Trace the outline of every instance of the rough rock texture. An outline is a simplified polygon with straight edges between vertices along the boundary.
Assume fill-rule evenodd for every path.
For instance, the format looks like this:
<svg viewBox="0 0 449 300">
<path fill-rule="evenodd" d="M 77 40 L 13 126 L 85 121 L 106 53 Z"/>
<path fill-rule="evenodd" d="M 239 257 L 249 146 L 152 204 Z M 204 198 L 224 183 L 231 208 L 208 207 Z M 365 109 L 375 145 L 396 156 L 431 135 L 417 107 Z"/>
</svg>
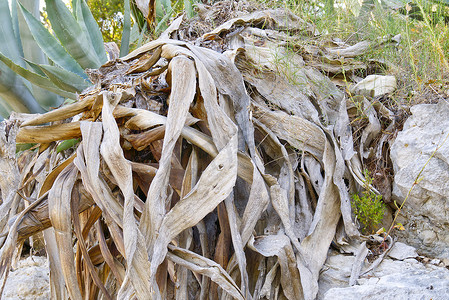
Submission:
<svg viewBox="0 0 449 300">
<path fill-rule="evenodd" d="M 1 299 L 6 300 L 45 300 L 50 299 L 49 272 L 48 263 L 46 258 L 42 257 L 33 256 L 20 261 L 19 262 L 17 268 L 9 274 Z"/>
<path fill-rule="evenodd" d="M 412 116 L 405 122 L 403 131 L 399 133 L 391 146 L 391 157 L 395 175 L 393 187 L 393 199 L 397 200 L 398 204 L 402 203 L 422 168 L 426 165 L 417 183 L 404 206 L 399 222 L 403 223 L 406 230 L 398 233 L 402 241 L 417 248 L 419 254 L 440 258 L 449 258 L 449 143 L 448 139 L 449 131 L 449 104 L 442 101 L 437 104 L 425 104 L 417 105 L 411 108 Z M 437 150 L 431 160 L 426 164 L 436 148 Z"/>
<path fill-rule="evenodd" d="M 416 258 L 418 255 L 415 248 L 413 247 L 400 242 L 396 242 L 391 250 L 388 254 L 388 256 L 394 259 L 399 260 L 403 260 L 409 258 Z"/>
<path fill-rule="evenodd" d="M 326 300 L 369 299 L 405 299 L 409 300 L 428 299 L 438 300 L 449 299 L 449 271 L 448 269 L 430 264 L 425 265 L 419 262 L 415 259 L 406 259 L 403 261 L 398 260 L 386 259 L 373 271 L 368 273 L 357 280 L 357 285 L 350 287 L 348 285 L 352 267 L 355 257 L 339 254 L 334 252 L 329 255 L 320 277 L 320 289 L 318 295 L 318 299 Z"/>
</svg>

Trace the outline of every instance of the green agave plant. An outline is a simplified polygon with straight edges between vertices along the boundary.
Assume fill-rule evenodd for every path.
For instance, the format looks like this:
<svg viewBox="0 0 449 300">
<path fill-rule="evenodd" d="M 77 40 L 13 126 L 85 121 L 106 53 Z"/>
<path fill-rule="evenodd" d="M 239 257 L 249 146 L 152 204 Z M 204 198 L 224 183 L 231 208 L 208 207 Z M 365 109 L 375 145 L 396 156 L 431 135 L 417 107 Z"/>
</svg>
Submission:
<svg viewBox="0 0 449 300">
<path fill-rule="evenodd" d="M 65 98 L 76 99 L 76 95 L 91 84 L 84 71 L 87 68 L 97 68 L 107 61 L 102 35 L 97 24 L 84 0 L 72 0 L 72 13 L 61 0 L 45 0 L 46 9 L 53 34 L 39 21 L 39 1 L 12 0 L 10 6 L 7 0 L 0 0 L 0 41 L 0 117 L 8 117 L 11 111 L 38 113 L 60 105 Z M 120 52 L 122 56 L 128 52 L 130 33 L 130 2 L 125 0 L 125 23 Z"/>
</svg>

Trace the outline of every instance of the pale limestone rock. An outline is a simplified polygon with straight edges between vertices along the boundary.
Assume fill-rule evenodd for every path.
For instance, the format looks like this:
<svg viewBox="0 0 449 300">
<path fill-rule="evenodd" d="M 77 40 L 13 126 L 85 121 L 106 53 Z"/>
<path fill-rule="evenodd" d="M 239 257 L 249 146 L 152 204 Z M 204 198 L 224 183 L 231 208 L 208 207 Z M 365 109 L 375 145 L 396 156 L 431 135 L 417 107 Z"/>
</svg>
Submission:
<svg viewBox="0 0 449 300">
<path fill-rule="evenodd" d="M 394 259 L 399 260 L 404 260 L 408 258 L 414 258 L 418 256 L 418 255 L 415 248 L 413 247 L 400 242 L 396 242 L 391 250 L 388 254 L 388 256 Z"/>
<path fill-rule="evenodd" d="M 392 196 L 399 204 L 403 202 L 412 187 L 411 193 L 405 204 L 398 221 L 404 224 L 405 230 L 396 233 L 402 241 L 416 248 L 419 254 L 442 259 L 449 258 L 449 135 L 449 104 L 443 101 L 437 104 L 424 104 L 413 106 L 411 110 L 412 114 L 405 123 L 402 132 L 399 132 L 391 147 L 390 155 L 395 173 Z M 418 184 L 412 186 L 416 179 Z"/>
<path fill-rule="evenodd" d="M 396 78 L 393 76 L 369 75 L 354 86 L 351 90 L 351 92 L 357 93 L 365 96 L 376 97 L 384 95 L 393 92 L 396 88 Z"/>
<path fill-rule="evenodd" d="M 43 257 L 32 256 L 20 261 L 16 269 L 10 272 L 2 295 L 1 299 L 6 300 L 46 300 L 50 299 L 49 271 L 47 258 Z"/>
<path fill-rule="evenodd" d="M 325 300 L 370 299 L 374 300 L 381 299 L 407 299 L 416 300 L 426 299 L 441 300 L 449 299 L 449 271 L 448 269 L 430 264 L 425 265 L 412 258 L 407 258 L 402 261 L 385 258 L 381 264 L 372 271 L 361 276 L 357 281 L 357 285 L 349 287 L 349 279 L 351 272 L 352 265 L 354 261 L 354 256 L 343 255 L 335 252 L 330 252 L 327 260 L 320 274 L 318 300 Z M 367 268 L 367 261 L 361 272 Z"/>
</svg>

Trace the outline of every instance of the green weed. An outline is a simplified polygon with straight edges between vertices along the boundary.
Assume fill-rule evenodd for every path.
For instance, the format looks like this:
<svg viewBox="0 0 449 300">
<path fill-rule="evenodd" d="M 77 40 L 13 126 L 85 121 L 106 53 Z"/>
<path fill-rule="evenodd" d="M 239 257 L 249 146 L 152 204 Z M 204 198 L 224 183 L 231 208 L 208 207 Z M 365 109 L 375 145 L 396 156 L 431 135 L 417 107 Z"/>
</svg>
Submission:
<svg viewBox="0 0 449 300">
<path fill-rule="evenodd" d="M 360 195 L 356 194 L 352 195 L 352 200 L 351 205 L 354 213 L 358 220 L 362 226 L 362 230 L 366 233 L 370 233 L 374 232 L 377 228 L 378 224 L 382 221 L 385 209 L 385 205 L 382 200 L 382 196 L 376 194 L 372 191 L 370 187 L 373 181 L 369 171 L 366 170 L 364 171 L 365 179 L 363 190 Z"/>
</svg>

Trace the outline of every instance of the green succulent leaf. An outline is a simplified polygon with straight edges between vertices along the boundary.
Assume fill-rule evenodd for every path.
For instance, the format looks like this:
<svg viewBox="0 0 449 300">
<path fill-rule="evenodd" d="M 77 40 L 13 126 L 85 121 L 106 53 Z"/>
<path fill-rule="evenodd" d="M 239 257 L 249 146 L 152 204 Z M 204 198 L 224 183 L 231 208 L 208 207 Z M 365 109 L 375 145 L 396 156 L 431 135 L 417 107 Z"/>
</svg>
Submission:
<svg viewBox="0 0 449 300">
<path fill-rule="evenodd" d="M 160 0 L 160 4 L 162 5 L 163 9 L 165 12 L 166 13 L 170 12 L 172 8 L 171 1 L 172 0 Z M 158 6 L 157 4 L 156 2 L 156 6 Z M 157 2 L 159 2 L 158 0 Z"/>
<path fill-rule="evenodd" d="M 27 143 L 25 144 L 16 144 L 16 153 L 22 152 L 30 149 L 37 144 L 33 143 Z"/>
<path fill-rule="evenodd" d="M 131 13 L 130 2 L 129 0 L 125 0 L 124 5 L 125 9 L 124 18 L 124 22 L 122 36 L 120 51 L 120 57 L 124 56 L 129 53 L 129 49 L 131 30 Z"/>
<path fill-rule="evenodd" d="M 50 80 L 58 87 L 64 90 L 75 93 L 77 92 L 79 93 L 92 84 L 79 76 L 71 72 L 56 66 L 46 65 L 38 65 L 41 69 Z"/>
<path fill-rule="evenodd" d="M 40 76 L 46 77 L 46 75 L 42 70 L 39 65 L 40 64 L 37 64 L 29 60 L 25 59 L 24 59 L 29 66 L 30 66 L 33 71 L 39 75 L 42 75 Z"/>
<path fill-rule="evenodd" d="M 194 4 L 198 2 L 199 1 L 193 0 L 184 0 L 184 8 L 186 12 L 188 18 L 192 18 L 195 15 Z"/>
<path fill-rule="evenodd" d="M 79 0 L 71 0 L 71 5 L 73 13 L 73 14 L 77 20 L 78 17 L 77 12 L 78 12 L 78 8 Z"/>
<path fill-rule="evenodd" d="M 9 8 L 8 1 L 2 0 L 0 2 L 0 52 L 7 56 L 15 63 L 24 66 L 21 56 L 22 52 L 20 50 L 19 45 L 20 39 L 16 39 L 16 34 L 14 28 L 12 17 L 11 17 Z"/>
<path fill-rule="evenodd" d="M 101 62 L 98 57 L 90 39 L 85 33 L 72 14 L 61 0 L 45 0 L 49 19 L 53 29 L 60 42 L 73 58 L 79 63 L 82 68 L 100 68 Z"/>
<path fill-rule="evenodd" d="M 56 151 L 58 153 L 68 149 L 74 146 L 80 142 L 80 139 L 76 138 L 78 139 L 74 139 L 66 140 L 62 142 L 57 146 Z"/>
<path fill-rule="evenodd" d="M 12 108 L 8 105 L 9 104 L 0 97 L 0 121 L 4 119 L 5 118 L 7 118 L 12 110 Z"/>
<path fill-rule="evenodd" d="M 101 64 L 105 63 L 107 60 L 106 52 L 104 47 L 104 43 L 101 31 L 88 6 L 84 0 L 75 0 L 76 14 L 77 21 L 80 26 L 89 38 L 91 42 Z"/>
<path fill-rule="evenodd" d="M 174 12 L 173 8 L 172 10 L 171 8 L 164 16 L 162 19 L 158 20 L 158 22 L 156 27 L 154 31 L 157 32 L 163 31 L 164 30 L 168 27 L 167 25 L 169 20 Z"/>
<path fill-rule="evenodd" d="M 68 70 L 82 77 L 87 79 L 87 76 L 84 71 L 74 58 L 67 53 L 67 52 L 57 39 L 46 29 L 42 23 L 38 20 L 25 8 L 21 5 L 20 5 L 23 15 L 34 38 L 36 42 L 42 50 L 53 62 L 57 64 L 63 68 Z"/>
<path fill-rule="evenodd" d="M 10 107 L 13 110 L 25 112 L 42 112 L 43 110 L 30 91 L 30 87 L 25 85 L 25 82 L 18 76 L 6 65 L 0 62 L 0 95 L 6 106 Z M 21 58 L 21 49 L 19 46 L 20 39 L 17 39 L 12 19 L 9 8 L 8 1 L 1 0 L 0 5 L 0 54 L 6 57 L 7 55 L 9 61 L 21 66 L 25 66 L 24 62 Z M 2 113 L 5 113 L 4 109 Z"/>
<path fill-rule="evenodd" d="M 21 40 L 19 27 L 19 23 L 17 11 L 17 2 L 15 1 L 11 1 L 11 9 L 12 23 L 14 35 L 17 42 L 17 45 L 19 49 L 21 55 L 23 58 L 23 50 Z"/>
<path fill-rule="evenodd" d="M 37 86 L 41 87 L 54 93 L 67 98 L 76 99 L 76 94 L 63 90 L 59 88 L 48 78 L 42 76 L 26 69 L 16 64 L 11 60 L 0 52 L 0 60 L 6 65 L 13 71 Z"/>
<path fill-rule="evenodd" d="M 19 25 L 19 31 L 23 52 L 24 53 L 20 56 L 37 64 L 48 64 L 48 59 L 47 57 L 33 36 L 20 7 L 15 13 L 16 13 Z M 60 105 L 63 98 L 57 95 L 37 86 L 33 85 L 27 81 L 23 81 L 25 85 L 27 85 L 37 102 L 44 108 L 56 107 Z M 32 14 L 36 18 L 40 18 L 39 1 L 17 0 L 10 3 L 20 4 Z M 25 65 L 26 68 L 32 70 L 29 65 Z"/>
</svg>

